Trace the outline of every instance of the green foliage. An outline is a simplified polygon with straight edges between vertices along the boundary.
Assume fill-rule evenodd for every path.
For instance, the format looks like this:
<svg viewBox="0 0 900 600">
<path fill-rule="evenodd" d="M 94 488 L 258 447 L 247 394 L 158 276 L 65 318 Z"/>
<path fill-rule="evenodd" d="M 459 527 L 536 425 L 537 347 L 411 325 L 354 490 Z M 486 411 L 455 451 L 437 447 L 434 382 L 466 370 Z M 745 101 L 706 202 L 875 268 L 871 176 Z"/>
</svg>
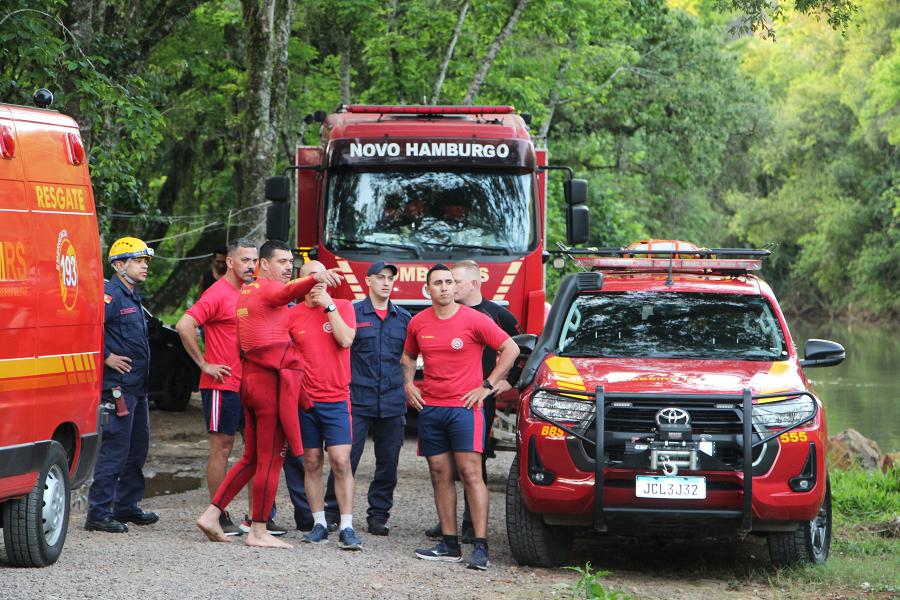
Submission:
<svg viewBox="0 0 900 600">
<path fill-rule="evenodd" d="M 831 482 L 835 517 L 840 525 L 861 524 L 889 521 L 900 515 L 900 467 L 895 466 L 885 474 L 878 471 L 866 471 L 857 467 L 847 470 L 834 469 L 829 474 Z"/>
<path fill-rule="evenodd" d="M 591 563 L 587 562 L 584 567 L 572 566 L 563 568 L 579 574 L 579 580 L 573 584 L 567 584 L 560 597 L 575 599 L 600 600 L 629 600 L 630 596 L 621 591 L 609 590 L 600 582 L 601 578 L 608 577 L 611 573 L 607 571 L 592 571 Z"/>
<path fill-rule="evenodd" d="M 771 133 L 755 138 L 750 148 L 754 183 L 733 190 L 727 198 L 731 234 L 741 241 L 757 245 L 773 243 L 780 249 L 767 274 L 791 311 L 888 317 L 900 313 L 900 227 L 896 175 L 900 170 L 896 113 L 900 102 L 897 83 L 900 78 L 899 38 L 900 10 L 894 2 L 872 0 L 861 5 L 855 27 L 842 36 L 813 19 L 795 15 L 782 29 L 778 44 L 747 40 L 741 42 L 745 71 L 770 100 Z"/>
</svg>

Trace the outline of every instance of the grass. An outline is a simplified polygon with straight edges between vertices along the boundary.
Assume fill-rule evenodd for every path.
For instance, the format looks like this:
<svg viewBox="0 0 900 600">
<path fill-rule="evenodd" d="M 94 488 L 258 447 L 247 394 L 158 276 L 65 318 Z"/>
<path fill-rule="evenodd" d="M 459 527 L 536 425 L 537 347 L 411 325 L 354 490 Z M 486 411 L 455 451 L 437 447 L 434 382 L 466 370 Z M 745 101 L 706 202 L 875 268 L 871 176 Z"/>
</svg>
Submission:
<svg viewBox="0 0 900 600">
<path fill-rule="evenodd" d="M 573 571 L 580 575 L 579 580 L 572 584 L 562 584 L 554 594 L 554 598 L 596 600 L 631 600 L 630 596 L 620 591 L 607 589 L 599 580 L 610 575 L 610 571 L 592 571 L 591 562 L 587 562 L 584 567 L 564 567 L 564 569 Z"/>
</svg>

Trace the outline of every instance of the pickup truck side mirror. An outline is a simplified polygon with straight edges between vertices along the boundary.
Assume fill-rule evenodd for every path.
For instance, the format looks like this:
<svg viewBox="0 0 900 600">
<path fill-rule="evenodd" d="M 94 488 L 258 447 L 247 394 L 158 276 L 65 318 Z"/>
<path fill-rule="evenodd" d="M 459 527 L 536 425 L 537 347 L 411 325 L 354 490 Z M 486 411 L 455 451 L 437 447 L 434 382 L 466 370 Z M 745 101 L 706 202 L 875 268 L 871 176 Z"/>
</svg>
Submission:
<svg viewBox="0 0 900 600">
<path fill-rule="evenodd" d="M 799 361 L 801 367 L 815 367 L 832 366 L 840 364 L 845 359 L 846 355 L 844 347 L 840 344 L 832 341 L 817 339 L 811 339 L 806 342 L 804 354 L 805 358 Z"/>
<path fill-rule="evenodd" d="M 507 381 L 515 388 L 518 384 L 519 380 L 525 364 L 533 352 L 539 336 L 532 334 L 520 334 L 512 337 L 512 339 L 516 344 L 520 350 L 520 354 L 517 358 L 507 377 Z"/>
<path fill-rule="evenodd" d="M 512 339 L 520 349 L 520 356 L 527 356 L 532 353 L 537 342 L 538 336 L 533 334 L 518 334 L 520 335 L 513 336 Z"/>
</svg>

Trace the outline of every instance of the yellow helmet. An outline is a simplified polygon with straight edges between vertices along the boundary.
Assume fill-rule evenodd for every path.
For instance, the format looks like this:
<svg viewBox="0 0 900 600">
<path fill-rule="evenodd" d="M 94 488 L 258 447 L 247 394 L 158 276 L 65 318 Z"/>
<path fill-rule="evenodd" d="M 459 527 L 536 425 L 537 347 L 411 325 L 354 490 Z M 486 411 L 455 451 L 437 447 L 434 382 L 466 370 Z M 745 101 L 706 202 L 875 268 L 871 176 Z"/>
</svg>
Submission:
<svg viewBox="0 0 900 600">
<path fill-rule="evenodd" d="M 126 260 L 130 258 L 145 257 L 154 257 L 154 250 L 141 240 L 133 237 L 122 237 L 117 240 L 110 246 L 108 260 L 110 263 L 118 260 Z"/>
</svg>

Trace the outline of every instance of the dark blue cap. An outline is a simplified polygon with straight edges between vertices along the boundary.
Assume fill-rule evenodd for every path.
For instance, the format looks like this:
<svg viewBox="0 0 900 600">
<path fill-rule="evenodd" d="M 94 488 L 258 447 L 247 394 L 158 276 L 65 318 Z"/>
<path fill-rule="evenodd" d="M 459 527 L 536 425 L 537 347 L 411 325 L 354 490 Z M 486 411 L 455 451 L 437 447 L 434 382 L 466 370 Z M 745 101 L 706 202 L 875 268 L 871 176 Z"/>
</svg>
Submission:
<svg viewBox="0 0 900 600">
<path fill-rule="evenodd" d="M 382 270 L 386 268 L 392 271 L 392 274 L 396 276 L 398 272 L 397 266 L 387 263 L 383 261 L 379 261 L 371 265 L 368 270 L 367 273 L 368 276 L 374 275 L 378 273 Z"/>
</svg>

